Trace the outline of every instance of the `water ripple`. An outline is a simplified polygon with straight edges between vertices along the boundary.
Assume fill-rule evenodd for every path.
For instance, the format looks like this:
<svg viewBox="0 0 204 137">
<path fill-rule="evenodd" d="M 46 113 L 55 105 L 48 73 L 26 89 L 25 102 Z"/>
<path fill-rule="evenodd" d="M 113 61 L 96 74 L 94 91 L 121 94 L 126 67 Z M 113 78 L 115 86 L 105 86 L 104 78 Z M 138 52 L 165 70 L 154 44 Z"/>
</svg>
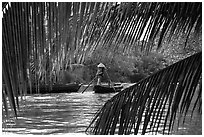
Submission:
<svg viewBox="0 0 204 137">
<path fill-rule="evenodd" d="M 52 134 L 57 135 L 66 134 L 70 135 L 79 134 L 85 134 L 84 132 L 86 128 L 90 123 L 93 117 L 97 111 L 105 102 L 117 93 L 103 94 L 96 94 L 92 91 L 88 92 L 80 93 L 66 93 L 54 94 L 32 95 L 26 96 L 26 102 L 21 102 L 20 107 L 21 105 L 18 120 L 14 119 L 7 120 L 3 119 L 2 125 L 3 129 L 2 128 L 3 134 L 22 134 L 43 135 L 47 135 Z M 177 132 L 180 134 L 184 134 L 187 132 L 186 130 L 192 129 L 192 131 L 195 135 L 196 130 L 202 133 L 202 124 L 198 124 L 198 125 L 194 127 L 192 122 L 188 122 L 186 126 L 179 129 L 184 132 Z M 198 118 L 197 123 L 199 123 L 202 118 Z"/>
</svg>

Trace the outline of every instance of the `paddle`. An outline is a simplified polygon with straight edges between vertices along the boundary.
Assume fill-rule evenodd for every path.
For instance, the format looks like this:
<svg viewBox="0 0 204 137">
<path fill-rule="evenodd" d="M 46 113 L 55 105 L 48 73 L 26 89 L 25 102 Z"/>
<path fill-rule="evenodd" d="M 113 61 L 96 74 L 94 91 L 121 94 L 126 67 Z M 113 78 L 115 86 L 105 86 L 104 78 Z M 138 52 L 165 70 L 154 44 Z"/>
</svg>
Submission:
<svg viewBox="0 0 204 137">
<path fill-rule="evenodd" d="M 106 70 L 105 71 L 106 73 L 110 82 L 111 84 L 112 82 L 109 75 L 108 74 Z M 115 92 L 116 92 L 115 88 L 116 87 L 112 86 Z"/>
<path fill-rule="evenodd" d="M 88 85 L 81 93 L 83 93 L 91 84 L 97 77 L 97 74 L 93 79 Z"/>
</svg>

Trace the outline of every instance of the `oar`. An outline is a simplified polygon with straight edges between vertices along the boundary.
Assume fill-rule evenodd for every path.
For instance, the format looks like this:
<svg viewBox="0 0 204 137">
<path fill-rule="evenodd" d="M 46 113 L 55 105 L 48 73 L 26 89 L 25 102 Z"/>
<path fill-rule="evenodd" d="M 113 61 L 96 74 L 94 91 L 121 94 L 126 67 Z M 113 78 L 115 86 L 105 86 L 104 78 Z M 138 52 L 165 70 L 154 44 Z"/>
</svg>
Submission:
<svg viewBox="0 0 204 137">
<path fill-rule="evenodd" d="M 95 79 L 96 77 L 97 79 L 97 74 L 93 79 L 88 85 L 81 93 L 83 93 L 91 84 Z"/>
<path fill-rule="evenodd" d="M 105 71 L 106 73 L 110 82 L 111 84 L 112 82 L 109 75 L 108 74 L 106 70 Z M 115 92 L 116 92 L 116 90 L 114 86 L 112 86 Z"/>
</svg>

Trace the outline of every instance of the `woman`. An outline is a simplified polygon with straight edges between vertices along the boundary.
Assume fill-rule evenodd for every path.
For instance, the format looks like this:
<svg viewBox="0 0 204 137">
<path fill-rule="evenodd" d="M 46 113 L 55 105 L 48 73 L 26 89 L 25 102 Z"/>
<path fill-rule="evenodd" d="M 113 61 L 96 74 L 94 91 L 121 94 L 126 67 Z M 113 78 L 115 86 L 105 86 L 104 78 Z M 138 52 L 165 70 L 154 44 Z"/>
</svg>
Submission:
<svg viewBox="0 0 204 137">
<path fill-rule="evenodd" d="M 105 68 L 106 68 L 104 64 L 101 63 L 97 66 L 98 68 L 96 76 L 97 74 L 97 85 L 101 85 L 101 79 L 103 76 Z"/>
</svg>

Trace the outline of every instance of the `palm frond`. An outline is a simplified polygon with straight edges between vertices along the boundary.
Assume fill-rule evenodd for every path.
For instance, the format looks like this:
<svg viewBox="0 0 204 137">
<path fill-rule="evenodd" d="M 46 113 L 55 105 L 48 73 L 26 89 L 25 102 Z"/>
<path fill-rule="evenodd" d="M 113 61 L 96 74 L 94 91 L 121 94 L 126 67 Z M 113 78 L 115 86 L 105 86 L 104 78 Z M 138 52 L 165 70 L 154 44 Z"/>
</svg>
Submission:
<svg viewBox="0 0 204 137">
<path fill-rule="evenodd" d="M 142 39 L 145 41 L 154 40 L 158 34 L 160 38 L 159 40 L 158 49 L 160 47 L 163 39 L 168 36 L 167 34 L 170 30 L 169 39 L 175 34 L 179 35 L 184 32 L 191 34 L 192 30 L 195 25 L 196 31 L 201 27 L 200 21 L 201 17 L 201 3 L 131 3 L 125 4 L 121 3 L 119 8 L 112 8 L 110 14 L 108 19 L 110 24 L 106 27 L 110 31 L 101 35 L 100 40 L 104 42 L 105 47 L 106 47 L 112 44 L 105 40 L 104 36 L 108 37 L 108 35 L 116 31 L 121 34 L 114 34 L 114 37 L 117 44 L 130 44 L 129 46 L 135 45 L 133 43 Z M 142 49 L 147 51 L 151 50 L 146 43 L 142 43 L 143 48 Z M 121 8 L 123 10 L 117 10 Z M 134 32 L 136 33 L 131 36 Z M 194 9 L 196 12 L 194 13 Z M 126 49 L 126 47 L 123 48 Z"/>
<path fill-rule="evenodd" d="M 174 121 L 178 114 L 182 115 L 181 117 L 186 115 L 188 110 L 196 91 L 201 95 L 201 84 L 199 81 L 201 77 L 202 65 L 202 52 L 193 55 L 166 68 L 150 76 L 130 87 L 125 89 L 116 95 L 106 102 L 102 108 L 96 114 L 94 118 L 91 123 L 86 131 L 92 134 L 140 134 L 138 133 L 144 134 L 148 132 L 161 133 L 165 134 L 167 133 L 169 134 L 174 124 Z M 196 101 L 201 97 L 198 94 Z M 159 128 L 163 128 L 162 132 Z"/>
<path fill-rule="evenodd" d="M 3 69 L 5 72 L 4 76 L 6 87 L 8 94 L 12 99 L 10 100 L 14 107 L 18 102 L 18 93 L 22 94 L 27 92 L 27 86 L 31 87 L 34 86 L 38 87 L 43 84 L 47 84 L 52 85 L 53 73 L 57 83 L 62 81 L 60 74 L 65 70 L 69 64 L 76 63 L 84 63 L 88 57 L 94 56 L 95 52 L 101 49 L 106 49 L 113 56 L 118 49 L 122 49 L 126 54 L 130 54 L 129 52 L 133 47 L 148 51 L 151 50 L 151 43 L 158 34 L 160 38 L 158 48 L 160 47 L 163 39 L 165 37 L 169 34 L 169 40 L 175 33 L 179 34 L 185 32 L 189 34 L 194 31 L 197 32 L 201 30 L 202 22 L 202 3 L 144 3 L 140 2 L 134 3 L 104 3 L 96 2 L 78 3 L 74 2 L 64 3 L 43 2 L 39 3 L 32 2 L 28 3 L 23 3 L 11 2 L 10 4 L 2 3 L 3 8 L 2 29 L 2 39 L 4 62 Z M 138 41 L 142 41 L 142 46 L 135 47 Z"/>
</svg>

